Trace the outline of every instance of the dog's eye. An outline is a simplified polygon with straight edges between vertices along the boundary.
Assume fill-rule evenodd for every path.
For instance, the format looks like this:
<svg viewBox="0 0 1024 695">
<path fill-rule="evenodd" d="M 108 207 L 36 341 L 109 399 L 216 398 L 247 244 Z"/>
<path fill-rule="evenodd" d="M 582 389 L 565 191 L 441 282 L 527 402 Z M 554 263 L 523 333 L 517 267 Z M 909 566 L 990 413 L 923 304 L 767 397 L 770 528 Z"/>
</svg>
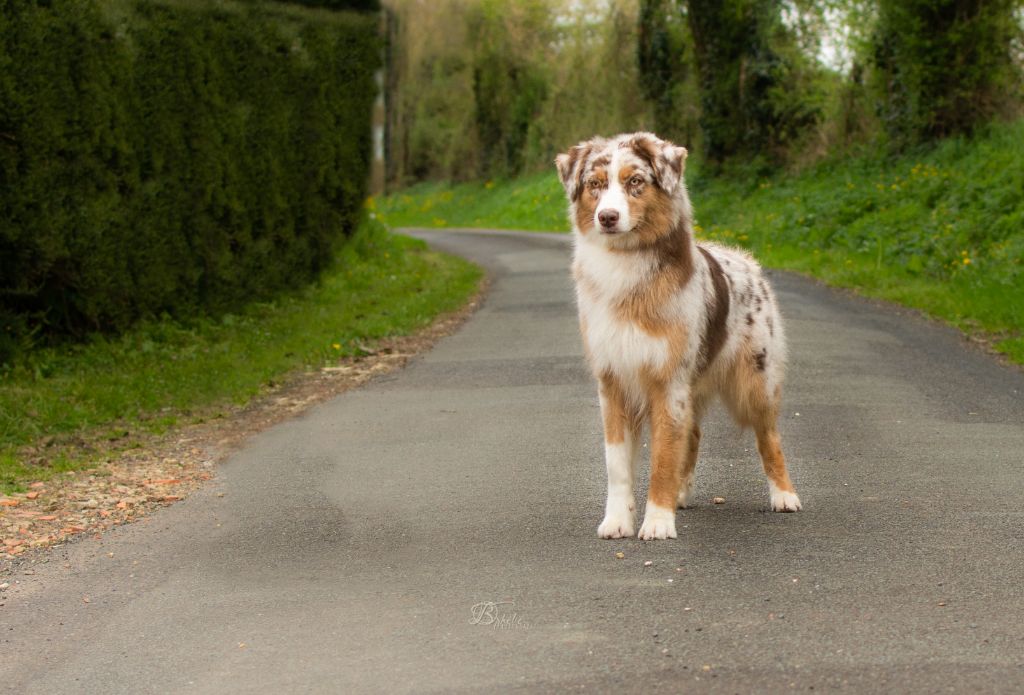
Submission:
<svg viewBox="0 0 1024 695">
<path fill-rule="evenodd" d="M 590 178 L 587 183 L 588 187 L 592 190 L 596 189 L 600 187 L 600 181 L 596 178 Z"/>
<path fill-rule="evenodd" d="M 644 182 L 643 178 L 638 175 L 635 175 L 629 179 L 629 185 L 634 188 L 641 186 Z"/>
</svg>

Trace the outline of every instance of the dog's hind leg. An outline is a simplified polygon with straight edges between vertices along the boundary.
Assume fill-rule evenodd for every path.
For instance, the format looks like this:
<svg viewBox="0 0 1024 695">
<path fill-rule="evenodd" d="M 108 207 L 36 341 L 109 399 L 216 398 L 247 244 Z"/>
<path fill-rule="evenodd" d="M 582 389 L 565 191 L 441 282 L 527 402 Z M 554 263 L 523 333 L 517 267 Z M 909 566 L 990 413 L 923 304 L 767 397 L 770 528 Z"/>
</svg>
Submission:
<svg viewBox="0 0 1024 695">
<path fill-rule="evenodd" d="M 600 538 L 615 538 L 632 537 L 635 527 L 635 501 L 634 492 L 636 461 L 640 444 L 641 424 L 640 416 L 629 402 L 617 380 L 611 374 L 600 378 L 600 400 L 604 425 L 607 478 L 607 498 L 604 518 L 597 530 Z"/>
<path fill-rule="evenodd" d="M 751 352 L 746 359 L 738 359 L 730 386 L 721 393 L 727 405 L 740 425 L 753 427 L 764 471 L 768 479 L 771 509 L 778 512 L 792 512 L 801 510 L 801 502 L 789 477 L 778 431 L 777 424 L 781 394 L 781 382 L 770 388 L 764 352 Z"/>
<path fill-rule="evenodd" d="M 695 421 L 690 431 L 688 445 L 682 461 L 680 490 L 677 496 L 677 508 L 686 508 L 693 486 L 694 470 L 697 462 L 701 437 L 701 428 Z"/>
<path fill-rule="evenodd" d="M 706 406 L 706 397 L 696 390 L 692 389 L 691 425 L 687 443 L 681 462 L 680 477 L 681 484 L 677 497 L 677 508 L 686 508 L 689 502 L 693 487 L 694 473 L 698 459 L 700 442 L 702 435 L 700 425 Z"/>
<path fill-rule="evenodd" d="M 755 429 L 758 448 L 765 473 L 768 478 L 771 508 L 777 512 L 790 512 L 799 511 L 802 505 L 793 485 L 790 480 L 781 446 L 781 442 L 774 415 L 760 423 L 755 423 Z"/>
</svg>

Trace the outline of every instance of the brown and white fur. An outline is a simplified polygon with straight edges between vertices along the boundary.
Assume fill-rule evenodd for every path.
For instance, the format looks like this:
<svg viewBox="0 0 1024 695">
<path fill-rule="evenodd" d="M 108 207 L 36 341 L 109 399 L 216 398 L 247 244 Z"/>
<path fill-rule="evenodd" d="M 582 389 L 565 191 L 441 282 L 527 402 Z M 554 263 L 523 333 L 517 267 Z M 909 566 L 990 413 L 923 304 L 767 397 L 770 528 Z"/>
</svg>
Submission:
<svg viewBox="0 0 1024 695">
<path fill-rule="evenodd" d="M 604 539 L 633 536 L 635 528 L 634 472 L 643 422 L 650 421 L 651 467 L 648 499 L 639 539 L 676 538 L 675 509 L 687 505 L 701 436 L 700 421 L 712 397 L 720 396 L 740 426 L 753 427 L 768 483 L 772 510 L 781 512 L 798 511 L 802 506 L 788 475 L 777 428 L 786 349 L 781 318 L 773 294 L 753 258 L 741 250 L 694 241 L 691 205 L 682 176 L 687 151 L 646 132 L 585 141 L 555 159 L 568 198 L 575 243 L 573 265 L 581 330 L 587 360 L 599 384 L 608 480 L 606 511 L 597 533 Z"/>
</svg>

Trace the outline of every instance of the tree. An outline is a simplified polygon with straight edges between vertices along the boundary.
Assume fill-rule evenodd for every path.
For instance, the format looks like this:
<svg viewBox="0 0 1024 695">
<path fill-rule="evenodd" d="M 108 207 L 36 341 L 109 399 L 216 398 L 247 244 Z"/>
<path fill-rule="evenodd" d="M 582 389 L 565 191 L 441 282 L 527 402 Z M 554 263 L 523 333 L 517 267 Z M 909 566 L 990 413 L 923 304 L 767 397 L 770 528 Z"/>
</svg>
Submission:
<svg viewBox="0 0 1024 695">
<path fill-rule="evenodd" d="M 1012 54 L 1013 40 L 1020 30 L 1014 15 L 1019 3 L 1015 0 L 878 0 L 878 18 L 872 40 L 873 84 L 879 103 L 880 114 L 891 142 L 896 148 L 971 130 L 995 115 L 1012 92 L 1018 78 Z"/>
<path fill-rule="evenodd" d="M 683 42 L 671 23 L 672 15 L 677 12 L 675 0 L 641 0 L 638 17 L 637 48 L 637 64 L 639 69 L 640 87 L 645 98 L 653 107 L 655 130 L 664 137 L 677 137 L 681 130 L 677 111 L 675 96 L 687 77 L 687 65 L 685 60 Z"/>
<path fill-rule="evenodd" d="M 791 32 L 781 21 L 779 0 L 686 0 L 685 9 L 693 38 L 702 108 L 701 123 L 706 161 L 714 167 L 733 159 L 780 161 L 785 157 L 785 147 L 803 130 L 817 122 L 821 114 L 820 100 L 815 93 L 812 60 L 801 53 Z"/>
</svg>

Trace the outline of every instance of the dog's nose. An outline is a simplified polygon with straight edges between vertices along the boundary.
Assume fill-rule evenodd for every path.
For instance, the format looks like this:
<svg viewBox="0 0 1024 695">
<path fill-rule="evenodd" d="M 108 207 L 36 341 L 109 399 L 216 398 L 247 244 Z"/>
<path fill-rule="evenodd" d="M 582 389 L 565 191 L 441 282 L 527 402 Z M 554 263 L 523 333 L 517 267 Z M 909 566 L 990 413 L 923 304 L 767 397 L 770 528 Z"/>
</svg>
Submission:
<svg viewBox="0 0 1024 695">
<path fill-rule="evenodd" d="M 619 219 L 619 213 L 614 210 L 603 210 L 598 213 L 598 218 L 600 223 L 603 227 L 610 228 L 614 227 L 617 223 Z"/>
</svg>

